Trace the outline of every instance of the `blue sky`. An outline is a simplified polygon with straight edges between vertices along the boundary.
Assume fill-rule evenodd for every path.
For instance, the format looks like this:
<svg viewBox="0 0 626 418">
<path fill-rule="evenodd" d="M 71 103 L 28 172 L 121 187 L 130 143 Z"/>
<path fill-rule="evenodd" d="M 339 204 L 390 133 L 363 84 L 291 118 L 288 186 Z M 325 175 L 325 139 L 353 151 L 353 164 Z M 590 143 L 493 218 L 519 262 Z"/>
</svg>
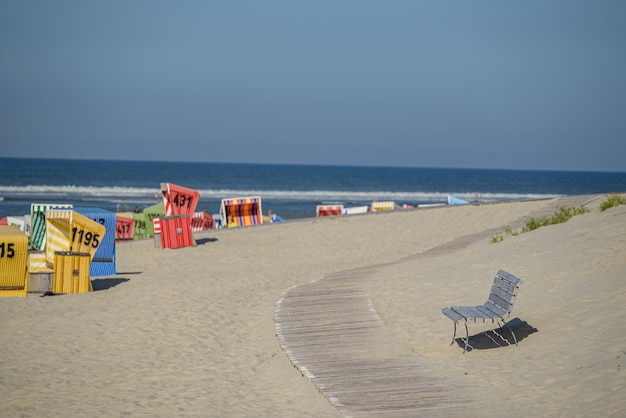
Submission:
<svg viewBox="0 0 626 418">
<path fill-rule="evenodd" d="M 0 0 L 0 156 L 227 162 L 626 171 L 626 1 L 367 1 L 274 1 L 164 1 L 160 0 L 56 1 Z"/>
</svg>

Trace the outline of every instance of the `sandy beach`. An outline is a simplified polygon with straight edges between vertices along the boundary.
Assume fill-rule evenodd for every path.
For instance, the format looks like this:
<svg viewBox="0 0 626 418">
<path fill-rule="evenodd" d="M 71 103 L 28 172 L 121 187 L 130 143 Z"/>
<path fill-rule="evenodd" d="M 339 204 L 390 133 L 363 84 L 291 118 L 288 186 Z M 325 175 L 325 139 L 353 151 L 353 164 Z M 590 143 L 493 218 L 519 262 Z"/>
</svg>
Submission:
<svg viewBox="0 0 626 418">
<path fill-rule="evenodd" d="M 341 272 L 359 270 L 357 289 L 367 295 L 388 337 L 388 343 L 368 347 L 372 355 L 405 356 L 421 364 L 422 378 L 439 382 L 444 392 L 463 401 L 462 410 L 470 417 L 528 416 L 615 417 L 626 416 L 626 330 L 621 320 L 626 309 L 626 204 L 600 212 L 599 206 L 605 195 L 588 197 L 589 213 L 492 244 L 488 238 L 496 231 L 555 203 L 551 200 L 455 206 L 311 219 L 195 234 L 198 247 L 162 250 L 150 240 L 118 244 L 117 276 L 93 279 L 94 292 L 86 294 L 2 299 L 0 303 L 0 416 L 132 416 L 339 417 L 359 414 L 337 409 L 319 388 L 293 365 L 278 342 L 274 320 L 277 303 L 289 290 L 324 280 L 340 280 Z M 491 347 L 480 335 L 471 340 L 478 346 L 464 354 L 459 344 L 450 345 L 454 324 L 440 312 L 447 305 L 482 305 L 497 269 L 505 269 L 524 280 L 511 319 L 518 319 L 519 345 Z M 472 325 L 470 336 L 495 327 Z M 427 416 L 446 416 L 446 410 L 431 409 Z"/>
</svg>

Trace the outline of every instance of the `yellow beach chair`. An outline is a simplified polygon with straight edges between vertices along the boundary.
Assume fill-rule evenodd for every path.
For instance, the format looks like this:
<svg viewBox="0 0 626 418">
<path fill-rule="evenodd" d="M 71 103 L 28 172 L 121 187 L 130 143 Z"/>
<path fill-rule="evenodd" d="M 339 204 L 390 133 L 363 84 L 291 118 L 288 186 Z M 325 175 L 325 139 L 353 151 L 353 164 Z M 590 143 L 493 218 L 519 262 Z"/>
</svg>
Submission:
<svg viewBox="0 0 626 418">
<path fill-rule="evenodd" d="M 27 262 L 28 248 L 28 236 L 16 226 L 9 225 L 7 226 L 0 226 L 0 297 L 26 297 L 28 292 Z"/>
</svg>

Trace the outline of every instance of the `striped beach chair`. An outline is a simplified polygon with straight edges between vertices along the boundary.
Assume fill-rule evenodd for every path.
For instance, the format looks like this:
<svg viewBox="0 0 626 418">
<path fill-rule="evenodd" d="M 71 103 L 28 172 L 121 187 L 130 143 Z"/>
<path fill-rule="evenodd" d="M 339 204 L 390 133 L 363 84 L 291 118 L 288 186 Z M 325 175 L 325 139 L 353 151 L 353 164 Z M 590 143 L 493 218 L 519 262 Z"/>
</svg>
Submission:
<svg viewBox="0 0 626 418">
<path fill-rule="evenodd" d="M 214 229 L 220 229 L 224 227 L 226 227 L 225 226 L 222 221 L 221 214 L 217 213 L 219 214 L 212 214 L 212 215 L 214 222 Z"/>
<path fill-rule="evenodd" d="M 91 261 L 106 234 L 106 229 L 104 225 L 100 224 L 73 210 L 47 210 L 46 215 L 46 262 L 50 268 L 54 265 L 55 252 L 65 252 L 88 253 Z"/>
<path fill-rule="evenodd" d="M 213 218 L 210 214 L 203 212 L 195 212 L 191 220 L 191 228 L 192 232 L 198 232 L 206 230 L 214 229 L 214 222 Z"/>
<path fill-rule="evenodd" d="M 316 205 L 316 217 L 332 216 L 341 215 L 344 213 L 344 205 Z"/>
<path fill-rule="evenodd" d="M 46 211 L 54 209 L 70 209 L 74 206 L 70 204 L 47 204 L 33 203 L 31 206 L 31 219 L 30 240 L 29 244 L 32 249 L 39 251 L 44 251 L 46 243 Z"/>
<path fill-rule="evenodd" d="M 257 196 L 255 197 L 248 197 L 238 198 L 222 199 L 220 209 L 220 215 L 223 226 L 228 227 L 229 219 L 238 226 L 247 226 L 261 224 L 263 223 L 262 215 L 261 198 Z"/>
<path fill-rule="evenodd" d="M 51 267 L 46 264 L 46 252 L 31 249 L 28 253 L 27 263 L 28 267 L 28 271 L 31 273 L 47 273 L 52 271 Z"/>
</svg>

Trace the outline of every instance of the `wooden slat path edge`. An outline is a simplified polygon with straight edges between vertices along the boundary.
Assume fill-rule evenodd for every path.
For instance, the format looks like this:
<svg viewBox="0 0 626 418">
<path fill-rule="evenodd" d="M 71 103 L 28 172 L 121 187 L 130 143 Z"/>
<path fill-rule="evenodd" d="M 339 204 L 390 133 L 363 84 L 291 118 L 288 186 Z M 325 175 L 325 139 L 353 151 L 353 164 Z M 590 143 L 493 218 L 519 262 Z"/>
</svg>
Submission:
<svg viewBox="0 0 626 418">
<path fill-rule="evenodd" d="M 364 276 L 373 272 L 380 265 L 325 276 L 316 282 L 295 286 L 287 290 L 276 304 L 274 319 L 276 334 L 281 347 L 291 362 L 317 389 L 330 403 L 347 416 L 380 416 L 391 417 L 428 415 L 433 416 L 449 416 L 466 413 L 469 401 L 458 396 L 460 387 L 456 381 L 452 387 L 446 382 L 428 375 L 423 370 L 423 359 L 418 355 L 390 347 L 390 337 L 368 294 L 361 286 Z M 395 262 L 454 251 L 493 235 L 499 229 L 491 229 L 479 233 L 468 235 L 401 259 Z M 528 218 L 550 215 L 560 207 L 586 205 L 600 196 L 575 196 L 551 199 L 545 206 L 510 225 L 513 229 L 521 226 Z"/>
</svg>

